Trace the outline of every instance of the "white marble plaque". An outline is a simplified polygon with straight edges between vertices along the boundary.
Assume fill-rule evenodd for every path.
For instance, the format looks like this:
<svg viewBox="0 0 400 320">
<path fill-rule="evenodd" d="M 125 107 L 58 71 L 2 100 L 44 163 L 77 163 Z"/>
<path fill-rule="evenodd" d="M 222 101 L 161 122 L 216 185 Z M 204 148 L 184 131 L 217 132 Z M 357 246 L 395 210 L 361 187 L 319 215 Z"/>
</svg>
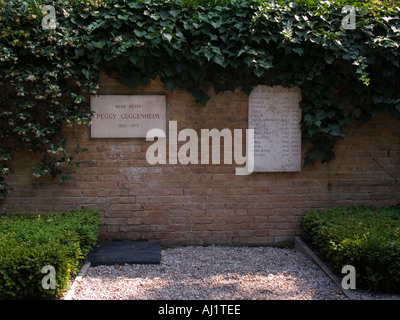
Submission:
<svg viewBox="0 0 400 320">
<path fill-rule="evenodd" d="M 155 128 L 162 129 L 165 133 L 167 120 L 166 113 L 166 99 L 165 95 L 100 95 L 95 97 L 93 96 L 90 101 L 91 109 L 94 113 L 92 117 L 91 132 L 91 138 L 145 138 L 148 131 Z"/>
<path fill-rule="evenodd" d="M 254 172 L 293 172 L 301 170 L 301 129 L 300 125 L 301 117 L 301 110 L 299 104 L 301 100 L 301 91 L 299 87 L 289 88 L 285 88 L 281 86 L 274 86 L 258 85 L 251 93 L 249 97 L 249 129 L 254 129 Z"/>
</svg>

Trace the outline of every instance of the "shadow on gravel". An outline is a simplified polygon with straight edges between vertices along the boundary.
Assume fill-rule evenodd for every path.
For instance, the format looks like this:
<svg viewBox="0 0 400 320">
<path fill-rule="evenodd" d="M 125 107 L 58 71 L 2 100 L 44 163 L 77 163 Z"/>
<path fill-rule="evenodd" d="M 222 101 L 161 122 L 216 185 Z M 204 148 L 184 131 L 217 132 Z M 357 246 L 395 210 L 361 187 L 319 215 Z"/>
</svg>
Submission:
<svg viewBox="0 0 400 320">
<path fill-rule="evenodd" d="M 322 271 L 301 253 L 293 249 L 285 249 L 273 247 L 227 247 L 212 246 L 208 247 L 189 247 L 166 249 L 161 252 L 161 261 L 159 265 L 143 265 L 139 264 L 108 266 L 101 266 L 90 269 L 87 278 L 94 280 L 103 284 L 102 295 L 106 295 L 112 300 L 114 295 L 120 299 L 134 299 L 174 300 L 197 299 L 217 300 L 221 299 L 246 300 L 301 300 L 305 299 L 324 300 L 338 300 L 347 299 Z M 84 297 L 84 292 L 87 288 L 81 287 L 80 296 Z"/>
</svg>

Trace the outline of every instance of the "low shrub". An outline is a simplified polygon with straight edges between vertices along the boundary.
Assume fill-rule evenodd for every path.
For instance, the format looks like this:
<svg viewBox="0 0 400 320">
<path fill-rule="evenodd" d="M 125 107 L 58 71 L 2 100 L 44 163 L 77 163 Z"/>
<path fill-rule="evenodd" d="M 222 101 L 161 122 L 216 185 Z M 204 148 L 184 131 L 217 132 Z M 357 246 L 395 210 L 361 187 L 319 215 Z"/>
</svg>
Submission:
<svg viewBox="0 0 400 320">
<path fill-rule="evenodd" d="M 73 274 L 78 272 L 87 255 L 96 242 L 98 234 L 99 216 L 98 212 L 83 209 L 79 211 L 41 215 L 37 214 L 7 214 L 0 217 L 0 299 L 44 299 L 59 298 L 68 287 L 69 280 Z M 49 274 L 48 270 L 42 273 L 42 268 L 46 266 L 53 266 L 55 273 L 55 289 L 43 287 L 42 280 Z"/>
<path fill-rule="evenodd" d="M 400 206 L 378 208 L 359 206 L 347 208 L 336 208 L 318 211 L 311 210 L 305 213 L 302 219 L 302 225 L 311 242 L 333 268 L 340 271 L 345 264 L 355 266 L 357 287 L 387 292 L 400 292 Z"/>
</svg>

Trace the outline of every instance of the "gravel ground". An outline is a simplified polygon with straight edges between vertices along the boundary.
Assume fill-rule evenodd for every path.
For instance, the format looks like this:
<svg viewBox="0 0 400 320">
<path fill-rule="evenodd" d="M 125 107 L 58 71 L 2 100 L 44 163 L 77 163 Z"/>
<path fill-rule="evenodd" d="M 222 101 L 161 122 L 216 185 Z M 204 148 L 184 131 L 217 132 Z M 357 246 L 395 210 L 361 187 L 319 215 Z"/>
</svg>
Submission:
<svg viewBox="0 0 400 320">
<path fill-rule="evenodd" d="M 208 247 L 191 247 L 173 248 L 162 250 L 161 261 L 160 265 L 147 265 L 99 266 L 89 268 L 88 273 L 76 287 L 72 296 L 73 300 L 176 300 L 221 300 L 347 300 L 347 298 L 320 269 L 302 254 L 296 250 L 271 247 L 233 247 L 212 246 Z M 359 299 L 400 299 L 400 296 L 376 295 L 356 290 L 353 294 Z"/>
</svg>

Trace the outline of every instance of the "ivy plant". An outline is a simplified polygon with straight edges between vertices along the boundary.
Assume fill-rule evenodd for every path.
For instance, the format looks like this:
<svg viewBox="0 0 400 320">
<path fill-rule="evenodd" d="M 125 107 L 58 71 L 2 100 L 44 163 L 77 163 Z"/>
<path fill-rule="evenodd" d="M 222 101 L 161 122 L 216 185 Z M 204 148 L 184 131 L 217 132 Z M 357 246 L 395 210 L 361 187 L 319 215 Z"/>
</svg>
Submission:
<svg viewBox="0 0 400 320">
<path fill-rule="evenodd" d="M 334 158 L 334 147 L 338 138 L 344 138 L 343 128 L 354 118 L 367 121 L 375 114 L 387 112 L 400 119 L 400 70 L 399 65 L 400 7 L 390 2 L 323 1 L 303 0 L 292 1 L 232 0 L 195 1 L 183 0 L 87 0 L 51 1 L 55 11 L 55 28 L 44 28 L 42 22 L 48 17 L 42 10 L 48 1 L 42 0 L 10 1 L 0 0 L 0 93 L 0 197 L 7 193 L 4 176 L 11 172 L 9 162 L 15 154 L 16 148 L 43 153 L 43 158 L 33 170 L 33 175 L 60 174 L 63 166 L 80 165 L 73 158 L 74 153 L 85 150 L 78 145 L 75 150 L 66 151 L 66 139 L 62 134 L 63 125 L 90 124 L 90 109 L 85 97 L 96 94 L 99 88 L 98 77 L 100 71 L 119 73 L 119 81 L 133 89 L 158 76 L 170 92 L 177 88 L 189 91 L 201 105 L 208 101 L 208 88 L 213 87 L 217 93 L 239 88 L 248 95 L 256 84 L 300 86 L 303 97 L 300 107 L 303 113 L 301 124 L 304 144 L 310 143 L 303 164 L 311 165 L 317 160 L 324 162 Z M 355 28 L 344 28 L 342 22 L 348 13 L 342 11 L 347 4 L 353 7 L 355 16 Z"/>
</svg>

